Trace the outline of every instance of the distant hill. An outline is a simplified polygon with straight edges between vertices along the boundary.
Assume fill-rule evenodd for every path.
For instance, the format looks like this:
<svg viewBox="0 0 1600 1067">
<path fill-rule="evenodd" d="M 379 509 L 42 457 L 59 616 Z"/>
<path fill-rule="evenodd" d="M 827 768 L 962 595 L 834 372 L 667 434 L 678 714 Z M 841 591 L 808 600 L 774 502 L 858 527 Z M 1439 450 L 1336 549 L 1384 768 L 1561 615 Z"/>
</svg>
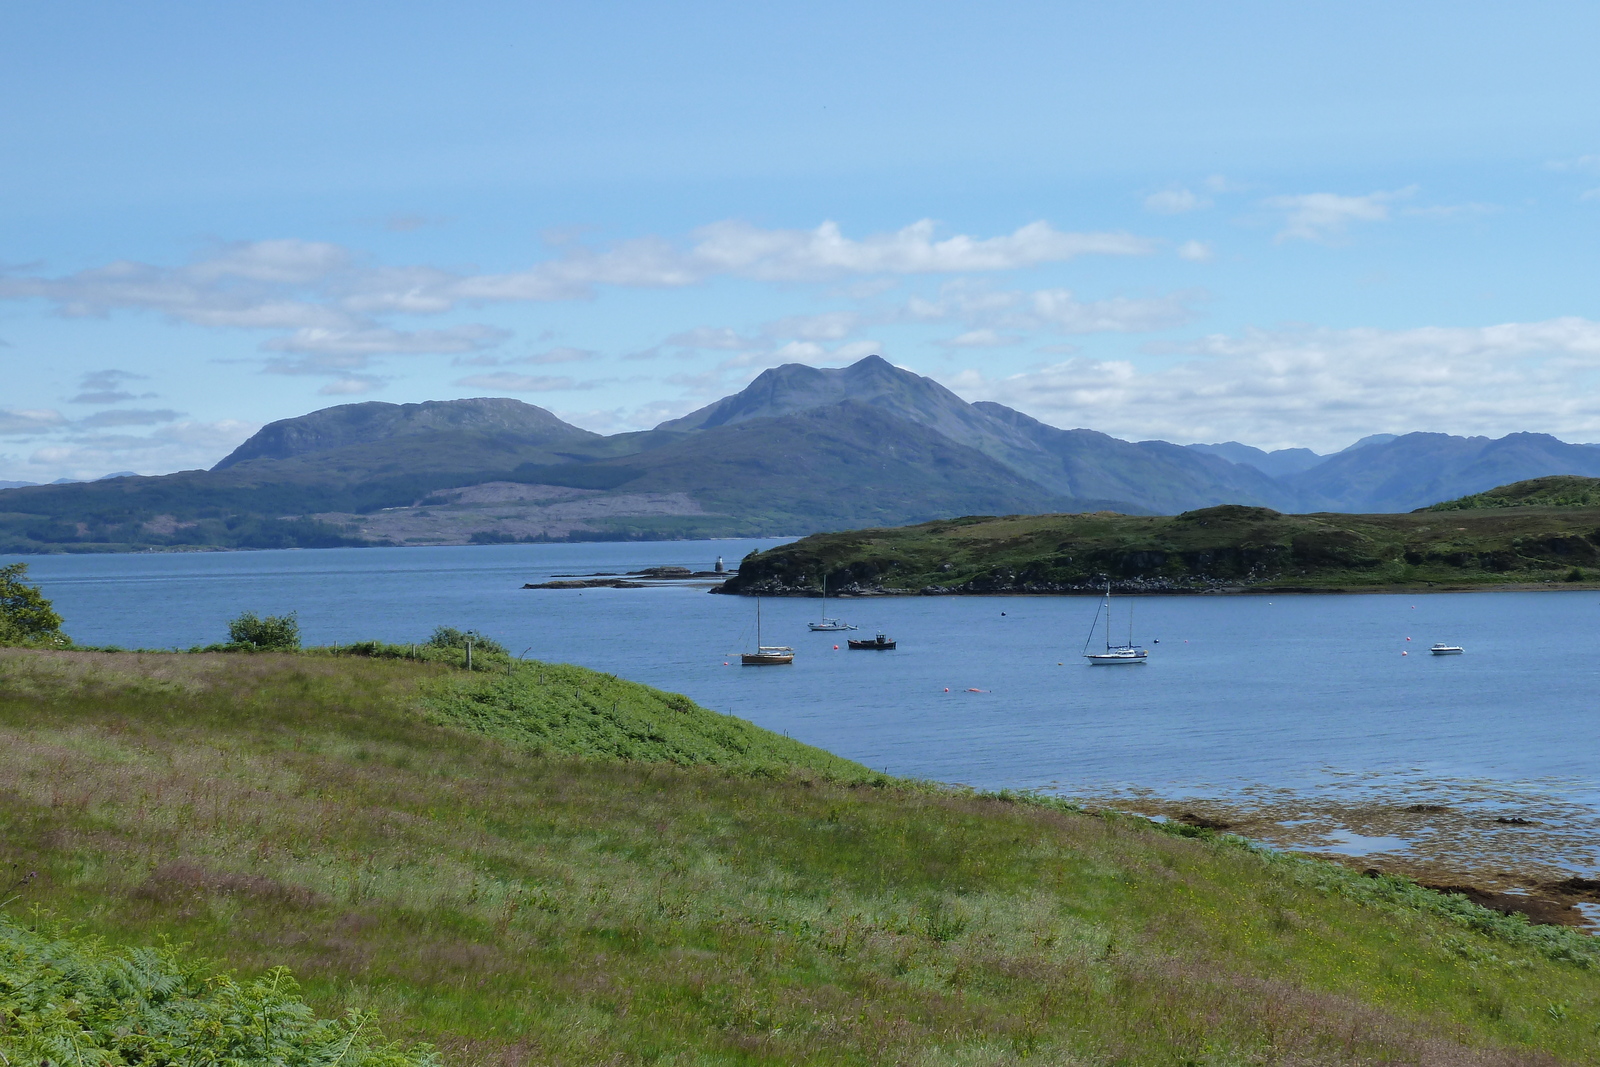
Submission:
<svg viewBox="0 0 1600 1067">
<path fill-rule="evenodd" d="M 1420 510 L 1436 512 L 1516 507 L 1567 507 L 1600 508 L 1600 478 L 1553 476 L 1519 482 L 1438 504 Z"/>
<path fill-rule="evenodd" d="M 437 401 L 400 405 L 370 402 L 338 406 L 268 424 L 212 468 L 216 472 L 253 460 L 278 460 L 389 440 L 399 437 L 467 432 L 480 435 L 514 438 L 521 444 L 579 443 L 598 439 L 602 436 L 565 423 L 547 410 L 512 399 L 482 398 L 442 402 Z"/>
<path fill-rule="evenodd" d="M 1566 444 L 1543 434 L 1516 434 L 1497 440 L 1433 434 L 1373 435 L 1330 457 L 1297 448 L 1268 452 L 1234 442 L 1183 447 L 1162 441 L 1127 442 L 1090 429 L 1059 429 L 996 402 L 969 403 L 938 383 L 873 356 L 836 370 L 792 364 L 767 370 L 741 391 L 648 431 L 603 436 L 571 425 L 545 409 L 506 398 L 484 398 L 399 405 L 373 402 L 342 405 L 271 423 L 210 469 L 145 478 L 124 472 L 91 482 L 0 488 L 0 552 L 111 551 L 153 548 L 250 548 L 794 534 L 979 514 L 1091 511 L 1168 515 L 1226 504 L 1303 511 L 1399 512 L 1462 498 L 1511 482 L 1551 475 L 1600 476 L 1600 447 Z"/>
</svg>

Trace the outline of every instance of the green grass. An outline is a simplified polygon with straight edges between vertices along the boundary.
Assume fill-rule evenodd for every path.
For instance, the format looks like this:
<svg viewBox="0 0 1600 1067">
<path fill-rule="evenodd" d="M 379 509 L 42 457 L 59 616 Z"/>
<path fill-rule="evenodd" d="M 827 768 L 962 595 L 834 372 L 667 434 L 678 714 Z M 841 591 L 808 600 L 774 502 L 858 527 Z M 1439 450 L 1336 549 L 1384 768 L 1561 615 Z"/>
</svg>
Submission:
<svg viewBox="0 0 1600 1067">
<path fill-rule="evenodd" d="M 39 875 L 10 910 L 37 906 L 116 947 L 177 941 L 248 983 L 285 964 L 320 1015 L 375 1011 L 391 1040 L 433 1042 L 449 1064 L 1142 1064 L 1599 1062 L 1600 968 L 1592 941 L 1569 931 L 1536 928 L 1403 883 L 1253 850 L 1233 840 L 1011 797 L 981 796 L 897 780 L 610 676 L 542 663 L 467 675 L 440 652 L 421 662 L 379 645 L 361 655 L 156 655 L 0 650 L 0 864 Z"/>
<path fill-rule="evenodd" d="M 1086 592 L 1101 588 L 1109 576 L 1121 589 L 1174 592 L 1225 589 L 1339 591 L 1371 589 L 1481 588 L 1503 585 L 1585 580 L 1582 568 L 1600 566 L 1600 501 L 1561 505 L 1535 494 L 1531 506 L 1505 494 L 1506 486 L 1494 503 L 1400 514 L 1352 515 L 1285 515 L 1268 509 L 1228 505 L 1171 516 L 1133 516 L 1110 513 L 975 517 L 905 527 L 818 534 L 746 558 L 724 592 L 815 595 L 825 574 L 830 592 L 855 588 L 962 593 Z"/>
</svg>

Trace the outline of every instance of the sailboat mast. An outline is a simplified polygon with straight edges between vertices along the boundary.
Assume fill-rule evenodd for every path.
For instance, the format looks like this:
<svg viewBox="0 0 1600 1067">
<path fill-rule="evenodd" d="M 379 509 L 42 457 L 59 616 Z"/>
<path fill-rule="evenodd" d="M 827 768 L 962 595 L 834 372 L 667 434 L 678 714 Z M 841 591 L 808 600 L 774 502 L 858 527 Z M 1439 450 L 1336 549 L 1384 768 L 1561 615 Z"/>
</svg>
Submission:
<svg viewBox="0 0 1600 1067">
<path fill-rule="evenodd" d="M 1111 584 L 1108 579 L 1105 599 L 1106 621 L 1105 637 L 1107 652 L 1111 649 L 1110 636 L 1112 631 L 1111 604 Z"/>
<path fill-rule="evenodd" d="M 761 601 L 759 597 L 756 598 L 756 613 L 757 617 L 756 621 L 757 629 L 757 651 L 759 652 L 762 645 L 761 620 Z"/>
</svg>

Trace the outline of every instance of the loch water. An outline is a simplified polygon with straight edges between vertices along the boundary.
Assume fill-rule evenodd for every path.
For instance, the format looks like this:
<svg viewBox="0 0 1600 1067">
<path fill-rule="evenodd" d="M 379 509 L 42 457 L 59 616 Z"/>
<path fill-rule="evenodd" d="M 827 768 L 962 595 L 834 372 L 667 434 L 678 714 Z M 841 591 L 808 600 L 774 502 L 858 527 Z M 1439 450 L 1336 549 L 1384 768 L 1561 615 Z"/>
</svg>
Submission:
<svg viewBox="0 0 1600 1067">
<path fill-rule="evenodd" d="M 1401 775 L 1492 782 L 1540 782 L 1592 804 L 1600 795 L 1600 592 L 1576 591 L 1376 595 L 1150 596 L 1115 600 L 1119 631 L 1132 609 L 1134 637 L 1152 650 L 1144 666 L 1090 667 L 1079 657 L 1098 604 L 1090 597 L 900 597 L 828 601 L 829 613 L 898 639 L 896 652 L 849 652 L 841 634 L 808 632 L 818 599 L 765 599 L 763 640 L 796 648 L 792 667 L 741 668 L 735 653 L 753 643 L 754 603 L 689 585 L 632 590 L 537 591 L 520 586 L 561 574 L 624 572 L 662 564 L 708 569 L 719 555 L 731 563 L 768 540 L 21 557 L 66 620 L 66 629 L 79 643 L 149 648 L 182 647 L 225 640 L 226 620 L 244 610 L 298 613 L 306 642 L 421 641 L 439 624 L 476 629 L 531 657 L 577 663 L 667 689 L 891 773 L 985 787 L 1042 788 L 1074 795 L 1125 789 L 1212 792 L 1243 782 L 1291 789 L 1317 785 L 1331 775 Z M 1435 640 L 1466 646 L 1464 656 L 1433 657 L 1426 650 Z"/>
</svg>

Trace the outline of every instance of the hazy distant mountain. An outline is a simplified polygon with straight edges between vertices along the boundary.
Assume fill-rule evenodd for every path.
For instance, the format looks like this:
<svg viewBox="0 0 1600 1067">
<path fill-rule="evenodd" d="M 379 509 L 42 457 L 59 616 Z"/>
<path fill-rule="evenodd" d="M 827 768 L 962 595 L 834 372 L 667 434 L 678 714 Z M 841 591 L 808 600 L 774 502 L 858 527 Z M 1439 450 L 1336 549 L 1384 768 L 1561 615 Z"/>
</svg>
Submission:
<svg viewBox="0 0 1600 1067">
<path fill-rule="evenodd" d="M 602 437 L 564 422 L 547 410 L 512 399 L 484 398 L 399 405 L 372 401 L 333 407 L 268 424 L 213 467 L 217 472 L 251 460 L 277 460 L 410 436 L 466 432 L 517 439 L 520 443 L 580 442 Z"/>
<path fill-rule="evenodd" d="M 1341 451 L 1350 452 L 1371 446 L 1387 444 L 1397 439 L 1398 435 L 1386 433 L 1366 435 Z"/>
<path fill-rule="evenodd" d="M 0 481 L 0 490 L 14 488 L 29 486 L 35 485 L 39 483 L 25 481 Z"/>
<path fill-rule="evenodd" d="M 1326 457 L 1309 449 L 1301 448 L 1282 449 L 1269 452 L 1237 442 L 1230 441 L 1216 444 L 1194 444 L 1186 447 L 1197 451 L 1219 456 L 1233 463 L 1251 466 L 1276 479 L 1299 473 L 1322 462 Z"/>
<path fill-rule="evenodd" d="M 1394 437 L 1390 440 L 1343 451 L 1286 482 L 1300 494 L 1304 510 L 1387 512 L 1408 511 L 1520 481 L 1551 475 L 1600 476 L 1600 450 L 1564 442 L 1545 434 L 1519 433 L 1496 439 L 1419 432 Z"/>
<path fill-rule="evenodd" d="M 745 389 L 680 419 L 660 424 L 658 431 L 700 431 L 764 420 L 800 412 L 824 411 L 846 401 L 870 406 L 894 418 L 916 424 L 980 452 L 1036 483 L 1046 496 L 1102 501 L 1129 511 L 1168 512 L 1224 502 L 1238 502 L 1284 507 L 1293 499 L 1283 488 L 1253 470 L 1184 451 L 1164 442 L 1129 443 L 1089 430 L 1058 430 L 1005 406 L 989 402 L 969 403 L 937 383 L 872 355 L 844 369 L 821 369 L 791 364 L 764 372 Z"/>
<path fill-rule="evenodd" d="M 1293 497 L 1289 491 L 1256 469 L 1161 441 L 1127 442 L 1089 429 L 1060 430 L 1002 405 L 982 401 L 974 407 L 1034 442 L 1051 461 L 1052 469 L 1038 480 L 1072 497 L 1127 501 L 1154 514 L 1170 514 L 1227 501 L 1284 509 L 1292 509 Z"/>
<path fill-rule="evenodd" d="M 0 551 L 91 550 L 171 546 L 276 547 L 385 543 L 436 544 L 535 539 L 694 537 L 791 533 L 907 523 L 971 514 L 1101 510 L 1171 514 L 1231 502 L 1280 510 L 1403 511 L 1547 474 L 1600 476 L 1600 449 L 1536 434 L 1514 434 L 1496 441 L 1435 434 L 1373 435 L 1330 457 L 1295 448 L 1270 453 L 1234 442 L 1195 446 L 1123 441 L 1089 429 L 1058 429 L 1000 404 L 967 402 L 937 383 L 871 356 L 840 370 L 791 365 L 767 370 L 742 391 L 649 431 L 603 436 L 572 426 L 542 408 L 507 399 L 341 405 L 269 424 L 211 470 L 144 478 L 124 471 L 93 482 L 0 488 Z"/>
</svg>

